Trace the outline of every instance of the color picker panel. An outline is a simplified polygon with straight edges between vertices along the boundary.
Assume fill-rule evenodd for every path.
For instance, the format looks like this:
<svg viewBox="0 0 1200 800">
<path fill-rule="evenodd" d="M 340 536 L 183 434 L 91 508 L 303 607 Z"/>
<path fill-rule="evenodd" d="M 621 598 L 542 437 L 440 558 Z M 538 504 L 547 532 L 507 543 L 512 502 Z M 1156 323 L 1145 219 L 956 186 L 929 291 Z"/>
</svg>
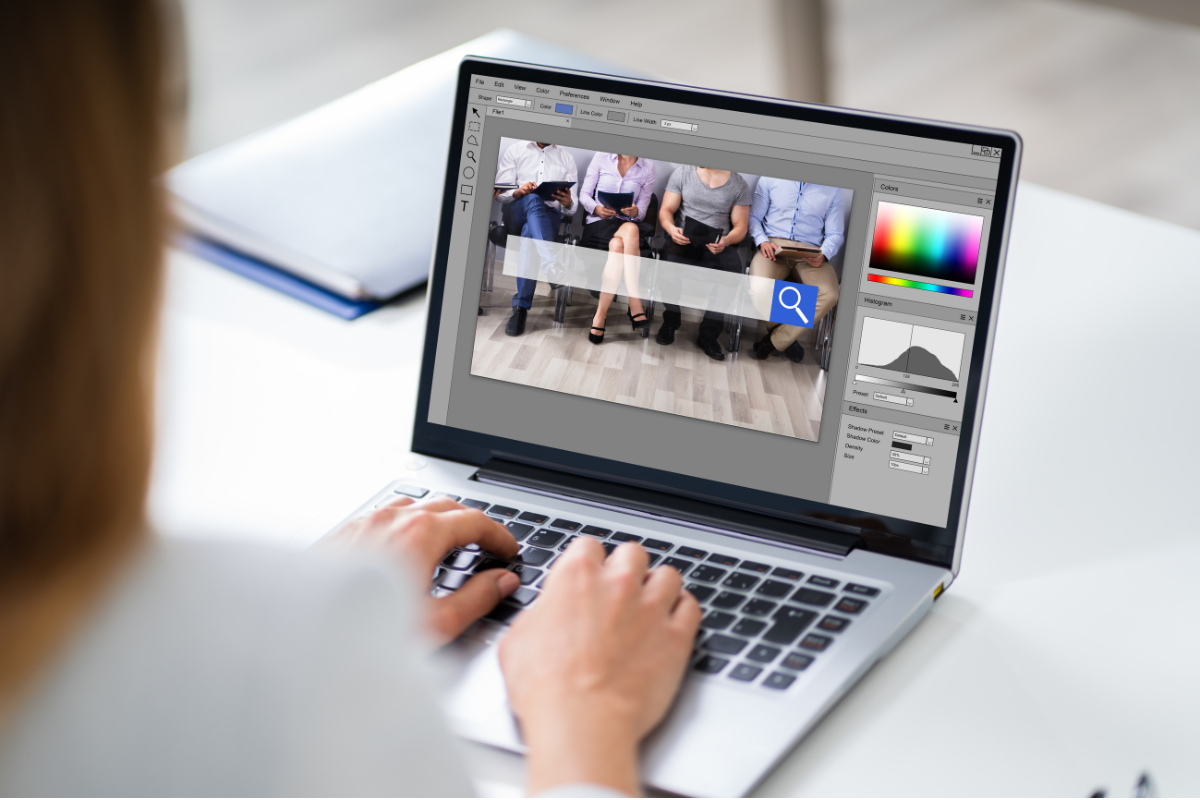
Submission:
<svg viewBox="0 0 1200 800">
<path fill-rule="evenodd" d="M 871 251 L 870 268 L 932 279 L 971 284 L 975 283 L 983 223 L 983 217 L 908 205 L 879 202 Z"/>
</svg>

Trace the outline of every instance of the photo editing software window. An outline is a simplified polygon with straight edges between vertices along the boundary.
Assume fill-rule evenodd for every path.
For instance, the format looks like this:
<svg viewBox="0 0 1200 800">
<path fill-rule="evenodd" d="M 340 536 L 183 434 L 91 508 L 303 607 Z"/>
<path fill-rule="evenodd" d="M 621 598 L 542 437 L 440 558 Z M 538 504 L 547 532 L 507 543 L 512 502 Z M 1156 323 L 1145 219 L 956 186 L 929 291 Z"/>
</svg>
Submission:
<svg viewBox="0 0 1200 800">
<path fill-rule="evenodd" d="M 940 527 L 946 527 L 968 369 L 976 342 L 976 317 L 1001 153 L 984 147 L 947 142 L 474 75 L 468 100 L 429 413 L 430 422 Z"/>
</svg>

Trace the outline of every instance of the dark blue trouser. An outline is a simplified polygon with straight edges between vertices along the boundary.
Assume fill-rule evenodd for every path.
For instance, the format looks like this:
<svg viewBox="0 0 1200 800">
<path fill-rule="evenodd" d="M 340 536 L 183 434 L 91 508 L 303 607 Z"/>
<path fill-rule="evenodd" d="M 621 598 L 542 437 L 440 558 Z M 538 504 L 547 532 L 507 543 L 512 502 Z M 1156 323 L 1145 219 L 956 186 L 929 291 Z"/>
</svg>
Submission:
<svg viewBox="0 0 1200 800">
<path fill-rule="evenodd" d="M 515 236 L 553 243 L 560 221 L 560 211 L 550 207 L 537 195 L 530 194 L 512 203 L 511 219 Z M 517 277 L 517 291 L 512 300 L 512 307 L 530 308 L 537 283 L 535 275 L 552 265 L 557 260 L 552 248 L 533 247 L 523 244 L 520 256 L 520 275 L 529 277 Z M 540 262 L 536 267 L 532 263 L 535 248 Z"/>
</svg>

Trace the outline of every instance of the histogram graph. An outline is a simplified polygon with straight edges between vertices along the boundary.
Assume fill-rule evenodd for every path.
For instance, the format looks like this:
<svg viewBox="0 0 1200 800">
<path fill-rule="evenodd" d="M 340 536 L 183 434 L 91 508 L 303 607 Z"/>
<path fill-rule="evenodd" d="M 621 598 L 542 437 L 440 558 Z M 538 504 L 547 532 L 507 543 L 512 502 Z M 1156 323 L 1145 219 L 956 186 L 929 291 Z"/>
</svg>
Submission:
<svg viewBox="0 0 1200 800">
<path fill-rule="evenodd" d="M 963 333 L 870 317 L 864 317 L 857 362 L 861 366 L 870 366 L 897 372 L 954 382 L 959 380 L 965 338 Z"/>
</svg>

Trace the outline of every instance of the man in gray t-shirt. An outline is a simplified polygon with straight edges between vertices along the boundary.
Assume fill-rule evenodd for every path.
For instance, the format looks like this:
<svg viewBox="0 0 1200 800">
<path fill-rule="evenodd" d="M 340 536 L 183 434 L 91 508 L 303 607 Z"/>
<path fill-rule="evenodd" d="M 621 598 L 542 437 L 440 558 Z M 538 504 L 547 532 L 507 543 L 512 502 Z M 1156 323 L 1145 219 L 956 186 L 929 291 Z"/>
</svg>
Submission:
<svg viewBox="0 0 1200 800">
<path fill-rule="evenodd" d="M 671 174 L 660 209 L 659 222 L 670 239 L 664 251 L 664 260 L 737 273 L 742 269 L 734 247 L 747 236 L 752 195 L 750 187 L 740 175 L 731 171 L 681 165 Z M 723 314 L 706 312 L 699 329 L 697 344 L 711 359 L 724 361 L 725 355 L 717 340 L 723 328 Z M 673 344 L 675 332 L 681 325 L 681 311 L 677 305 L 664 304 L 663 323 L 656 337 L 658 344 Z M 713 234 L 720 234 L 716 241 L 701 242 Z M 693 241 L 685 231 L 690 231 L 697 241 Z"/>
</svg>

